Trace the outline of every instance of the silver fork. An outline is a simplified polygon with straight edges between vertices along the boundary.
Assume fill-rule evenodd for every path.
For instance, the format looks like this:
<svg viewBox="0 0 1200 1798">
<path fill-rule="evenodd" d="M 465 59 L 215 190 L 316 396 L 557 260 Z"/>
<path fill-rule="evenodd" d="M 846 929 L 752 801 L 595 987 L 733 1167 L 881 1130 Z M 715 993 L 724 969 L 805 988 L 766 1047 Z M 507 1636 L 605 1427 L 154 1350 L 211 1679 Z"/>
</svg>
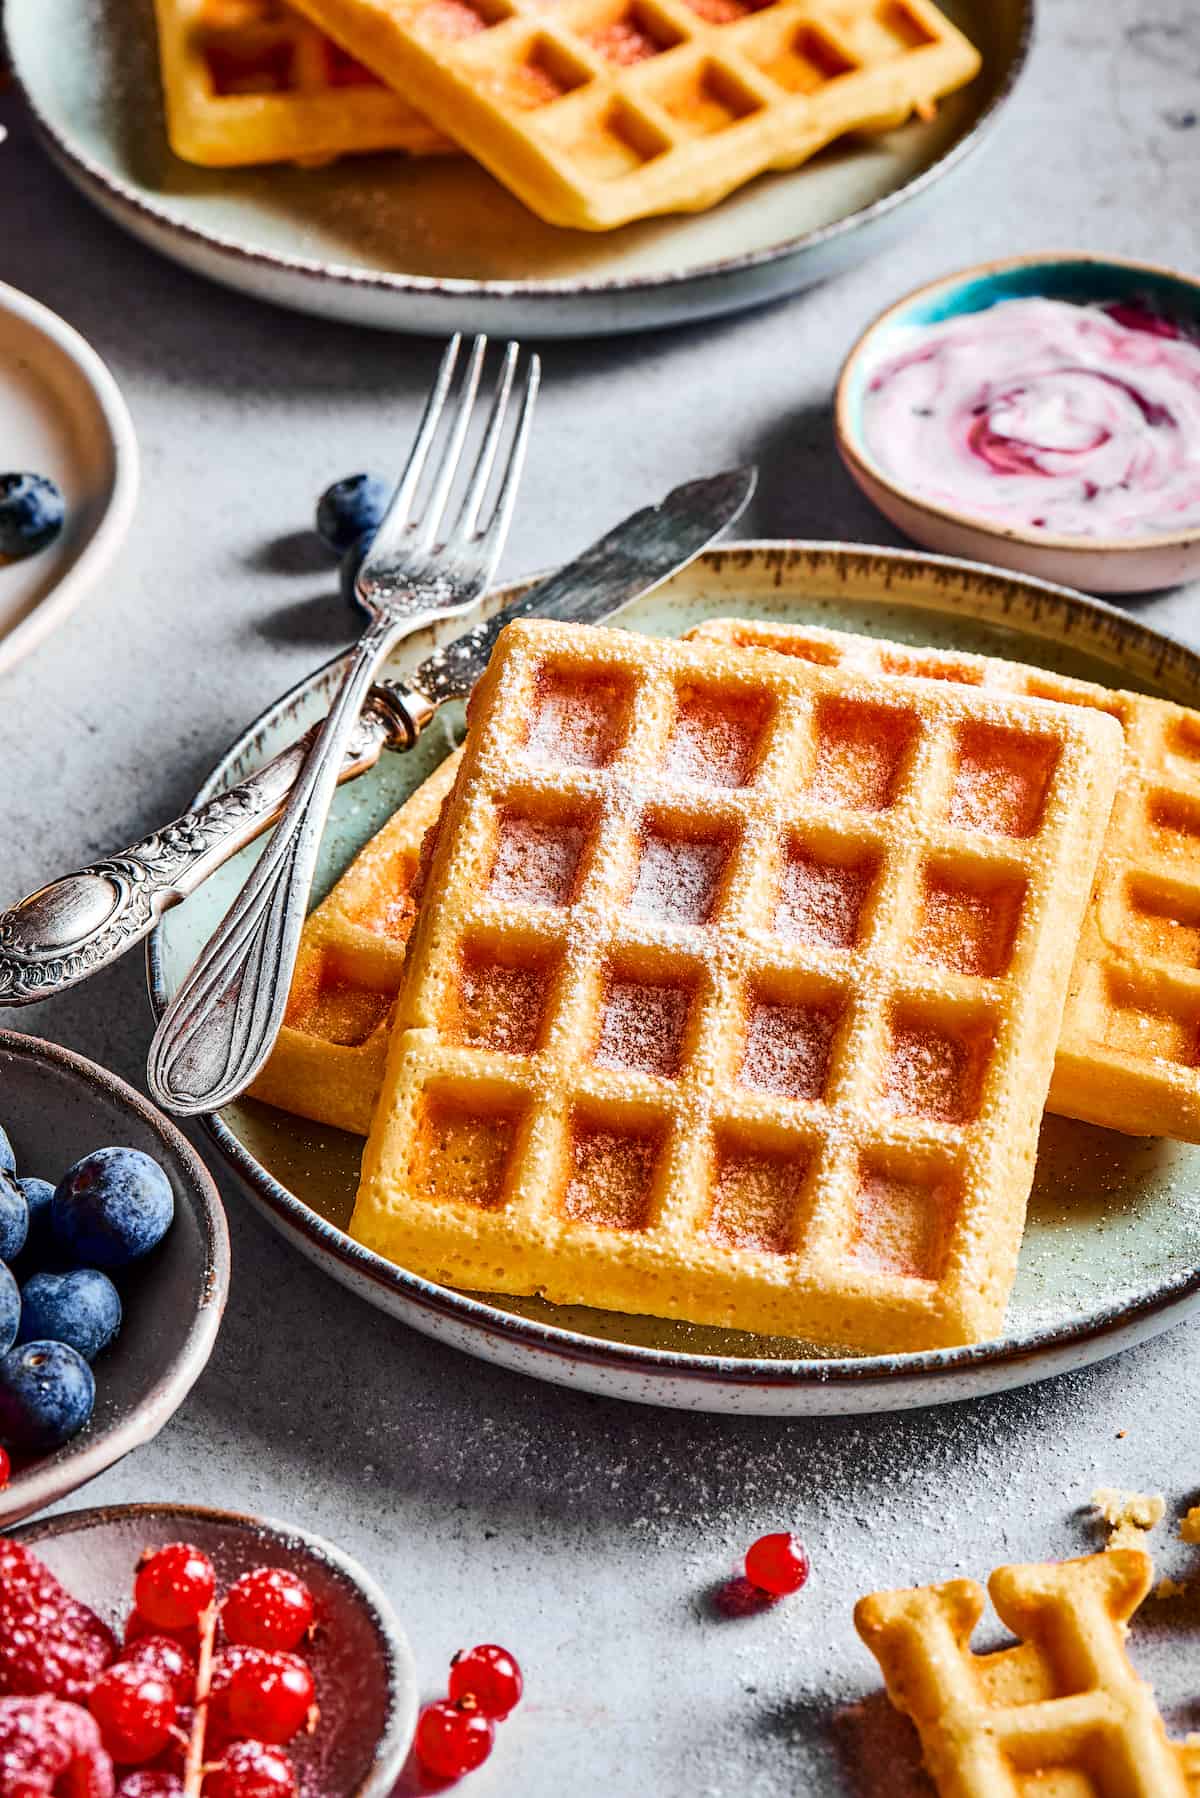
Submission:
<svg viewBox="0 0 1200 1798">
<path fill-rule="evenodd" d="M 510 526 L 540 378 L 539 357 L 528 357 L 514 409 L 521 346 L 508 343 L 480 447 L 451 533 L 438 536 L 465 453 L 488 341 L 475 337 L 455 404 L 447 407 L 462 344 L 457 334 L 446 349 L 401 480 L 357 578 L 356 592 L 372 615 L 278 825 L 262 857 L 160 1021 L 148 1055 L 149 1088 L 164 1108 L 186 1115 L 218 1108 L 242 1093 L 262 1068 L 282 1024 L 321 837 L 345 749 L 379 667 L 400 641 L 437 617 L 457 615 L 473 606 L 490 584 Z M 490 512 L 483 514 L 510 412 L 507 459 Z M 429 464 L 429 495 L 419 509 L 416 498 Z M 443 440 L 436 462 L 430 457 L 439 436 Z"/>
</svg>

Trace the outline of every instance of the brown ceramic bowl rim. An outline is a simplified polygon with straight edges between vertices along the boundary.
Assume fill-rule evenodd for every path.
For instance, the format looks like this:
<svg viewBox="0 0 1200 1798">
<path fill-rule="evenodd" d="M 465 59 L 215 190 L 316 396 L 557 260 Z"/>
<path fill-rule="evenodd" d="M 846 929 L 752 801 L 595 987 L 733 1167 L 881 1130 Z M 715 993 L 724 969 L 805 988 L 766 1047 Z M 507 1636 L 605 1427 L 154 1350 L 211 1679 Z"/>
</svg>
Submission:
<svg viewBox="0 0 1200 1798">
<path fill-rule="evenodd" d="M 1076 537 L 1003 525 L 974 513 L 929 500 L 886 471 L 867 453 L 852 418 L 851 388 L 876 339 L 896 317 L 915 302 L 969 283 L 1021 268 L 1051 267 L 1066 263 L 1127 270 L 1178 283 L 1194 292 L 1197 319 L 1200 323 L 1200 279 L 1170 265 L 1083 250 L 1056 250 L 995 259 L 965 267 L 914 287 L 876 316 L 860 334 L 843 362 L 835 390 L 834 426 L 837 449 L 852 473 L 881 488 L 899 502 L 931 519 L 938 519 L 983 537 L 1019 544 L 1033 550 L 1066 552 L 1079 557 L 1120 556 L 1164 550 L 1200 547 L 1200 524 L 1179 532 L 1159 532 L 1120 538 Z"/>
<path fill-rule="evenodd" d="M 0 1030 L 0 1055 L 10 1054 L 61 1069 L 86 1088 L 97 1089 L 156 1135 L 193 1204 L 205 1243 L 206 1274 L 203 1297 L 180 1349 L 130 1411 L 109 1428 L 85 1432 L 54 1455 L 15 1472 L 8 1486 L 0 1492 L 0 1526 L 60 1500 L 111 1467 L 126 1455 L 154 1438 L 184 1401 L 209 1360 L 224 1311 L 230 1283 L 231 1257 L 227 1222 L 216 1184 L 196 1149 L 161 1111 L 118 1076 L 76 1052 L 32 1035 Z"/>
<path fill-rule="evenodd" d="M 31 1545 L 73 1534 L 82 1527 L 151 1517 L 185 1524 L 196 1521 L 256 1532 L 283 1542 L 296 1542 L 339 1573 L 363 1601 L 374 1622 L 385 1659 L 389 1702 L 387 1723 L 375 1746 L 373 1764 L 366 1778 L 348 1798 L 386 1798 L 403 1769 L 415 1724 L 417 1679 L 411 1646 L 388 1597 L 376 1580 L 355 1558 L 327 1539 L 307 1529 L 272 1518 L 214 1507 L 164 1501 L 115 1504 L 70 1511 L 27 1524 L 11 1532 L 14 1539 Z M 406 1707 L 403 1702 L 405 1676 L 413 1699 Z"/>
</svg>

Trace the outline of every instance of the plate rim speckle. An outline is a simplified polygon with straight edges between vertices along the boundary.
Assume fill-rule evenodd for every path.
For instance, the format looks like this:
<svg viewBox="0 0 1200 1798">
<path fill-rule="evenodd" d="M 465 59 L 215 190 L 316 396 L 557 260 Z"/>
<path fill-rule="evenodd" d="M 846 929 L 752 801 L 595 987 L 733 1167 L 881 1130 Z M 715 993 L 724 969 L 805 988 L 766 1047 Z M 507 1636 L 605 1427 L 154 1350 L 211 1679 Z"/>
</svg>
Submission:
<svg viewBox="0 0 1200 1798">
<path fill-rule="evenodd" d="M 415 1730 L 419 1704 L 417 1667 L 409 1638 L 383 1586 L 353 1555 L 314 1531 L 275 1518 L 185 1502 L 143 1501 L 103 1505 L 70 1511 L 25 1524 L 11 1532 L 14 1539 L 30 1547 L 101 1525 L 126 1523 L 149 1517 L 183 1525 L 196 1521 L 274 1540 L 301 1544 L 310 1555 L 334 1568 L 364 1599 L 385 1652 L 390 1698 L 388 1726 L 375 1746 L 375 1761 L 366 1780 L 347 1798 L 388 1798 L 404 1767 Z"/>
<path fill-rule="evenodd" d="M 109 439 L 112 462 L 112 479 L 104 509 L 75 559 L 22 620 L 0 637 L 0 675 L 36 648 L 77 606 L 110 565 L 127 534 L 135 512 L 140 479 L 139 452 L 132 418 L 116 381 L 109 368 L 80 332 L 47 305 L 9 284 L 0 282 L 0 312 L 16 317 L 41 336 L 70 363 L 88 387 Z"/>
<path fill-rule="evenodd" d="M 0 1491 L 0 1528 L 5 1528 L 78 1490 L 136 1449 L 151 1441 L 182 1405 L 209 1361 L 226 1307 L 231 1277 L 231 1251 L 227 1222 L 216 1183 L 196 1149 L 168 1117 L 120 1077 L 81 1054 L 43 1038 L 0 1028 L 0 1059 L 10 1056 L 52 1065 L 131 1113 L 163 1143 L 193 1199 L 204 1237 L 205 1257 L 204 1295 L 178 1352 L 142 1397 L 113 1427 L 96 1430 L 92 1425 L 53 1455 L 14 1471 L 9 1484 Z"/>
<path fill-rule="evenodd" d="M 220 1115 L 208 1114 L 200 1121 L 266 1218 L 323 1270 L 401 1320 L 471 1352 L 539 1377 L 643 1402 L 713 1410 L 752 1410 L 774 1415 L 876 1411 L 943 1402 L 1028 1383 L 1105 1357 L 1171 1326 L 1200 1305 L 1200 1264 L 1134 1297 L 1094 1308 L 1082 1321 L 1067 1321 L 967 1347 L 903 1355 L 787 1360 L 698 1354 L 603 1339 L 523 1316 L 421 1279 L 362 1247 L 304 1203 L 251 1154 Z M 740 557 L 764 561 L 778 591 L 790 567 L 819 571 L 834 586 L 857 569 L 884 582 L 890 602 L 904 603 L 903 581 L 923 581 L 940 596 L 912 600 L 934 611 L 961 608 L 969 619 L 1001 619 L 1019 598 L 1036 621 L 1062 618 L 1061 636 L 1047 628 L 1041 634 L 1059 643 L 1083 622 L 1130 657 L 1131 669 L 1200 685 L 1200 653 L 1114 606 L 1032 577 L 921 551 L 796 540 L 729 542 L 707 550 L 677 580 L 685 584 L 705 569 L 738 568 Z M 254 765 L 311 690 L 336 679 L 338 663 L 305 678 L 260 715 L 223 756 L 193 803 L 202 803 L 225 784 L 229 770 Z M 151 1009 L 160 1016 L 167 1000 L 161 924 L 146 944 Z M 486 604 L 493 610 L 537 576 L 497 588 Z"/>
<path fill-rule="evenodd" d="M 95 204 L 158 251 L 220 282 L 295 309 L 399 331 L 426 332 L 443 328 L 483 328 L 482 319 L 502 313 L 510 328 L 550 336 L 574 336 L 593 330 L 602 307 L 606 328 L 613 331 L 677 324 L 739 310 L 800 289 L 838 266 L 842 246 L 882 228 L 909 202 L 921 202 L 943 177 L 958 169 L 992 134 L 1028 67 L 1037 27 L 1037 0 L 1013 0 L 1020 15 L 1013 52 L 986 104 L 962 133 L 926 166 L 886 193 L 840 217 L 774 244 L 655 273 L 484 280 L 359 268 L 335 260 L 287 254 L 190 221 L 142 187 L 101 163 L 41 104 L 23 58 L 19 6 L 31 0 L 8 0 L 7 36 L 14 72 L 44 146 L 69 179 Z M 828 253 L 828 263 L 810 275 L 807 263 Z M 794 270 L 793 275 L 771 275 L 771 269 Z"/>
</svg>

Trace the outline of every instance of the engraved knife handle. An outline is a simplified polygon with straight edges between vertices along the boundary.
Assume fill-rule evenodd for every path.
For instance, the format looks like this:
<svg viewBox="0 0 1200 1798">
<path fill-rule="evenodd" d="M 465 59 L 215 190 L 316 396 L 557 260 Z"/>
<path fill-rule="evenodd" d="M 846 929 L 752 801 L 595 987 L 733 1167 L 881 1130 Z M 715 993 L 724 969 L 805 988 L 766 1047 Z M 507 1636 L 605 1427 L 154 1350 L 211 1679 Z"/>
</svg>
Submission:
<svg viewBox="0 0 1200 1798">
<path fill-rule="evenodd" d="M 304 765 L 317 726 L 246 779 L 122 851 L 48 884 L 0 914 L 0 1005 L 22 1005 L 54 996 L 113 963 L 152 932 L 164 912 L 196 889 L 213 872 L 259 836 L 279 817 Z M 410 747 L 429 709 L 426 702 L 396 681 L 374 688 L 337 774 L 339 783 L 356 777 L 375 764 L 385 746 Z"/>
</svg>

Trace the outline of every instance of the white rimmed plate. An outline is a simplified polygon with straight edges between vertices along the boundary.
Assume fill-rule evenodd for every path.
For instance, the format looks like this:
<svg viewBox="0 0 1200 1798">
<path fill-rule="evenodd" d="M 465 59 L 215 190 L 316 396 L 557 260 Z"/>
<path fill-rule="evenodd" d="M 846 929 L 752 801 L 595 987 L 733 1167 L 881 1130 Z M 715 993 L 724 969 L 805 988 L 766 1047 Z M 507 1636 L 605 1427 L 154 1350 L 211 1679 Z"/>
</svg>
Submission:
<svg viewBox="0 0 1200 1798">
<path fill-rule="evenodd" d="M 463 1294 L 432 1285 L 366 1251 L 347 1236 L 361 1142 L 247 1100 L 206 1121 L 210 1132 L 270 1221 L 304 1253 L 372 1303 L 444 1341 L 537 1377 L 640 1401 L 701 1409 L 781 1415 L 886 1410 L 976 1396 L 1084 1365 L 1165 1329 L 1200 1303 L 1200 1147 L 1133 1138 L 1053 1117 L 1045 1122 L 1029 1222 L 1004 1339 L 972 1347 L 914 1355 L 834 1358 L 801 1343 L 516 1299 Z M 705 615 L 737 615 L 800 619 L 914 642 L 1006 655 L 1115 686 L 1135 686 L 1192 704 L 1200 692 L 1200 657 L 1112 608 L 1062 589 L 969 564 L 909 553 L 812 544 L 751 544 L 713 550 L 619 619 L 630 627 L 674 636 Z M 340 791 L 325 839 L 319 887 L 325 891 L 375 830 L 445 753 L 455 721 L 438 718 L 414 753 L 386 756 L 373 772 Z M 166 918 L 150 945 L 151 996 L 160 1011 L 249 872 L 250 850 Z M 222 759 L 200 798 L 237 779 L 298 734 L 324 710 L 334 673 L 305 682 L 265 713 Z M 413 641 L 396 672 L 418 661 L 425 647 Z"/>
<path fill-rule="evenodd" d="M 91 346 L 56 313 L 10 286 L 0 284 L 0 463 L 5 471 L 45 473 L 57 483 L 66 498 L 65 527 L 56 541 L 30 558 L 0 565 L 0 674 L 31 650 L 74 607 L 110 564 L 131 523 L 138 488 L 138 454 L 132 421 L 114 378 Z"/>
<path fill-rule="evenodd" d="M 834 146 L 797 173 L 763 177 L 706 214 L 646 222 L 609 233 L 571 232 L 544 225 L 466 158 L 348 157 L 323 168 L 202 169 L 171 156 L 162 125 L 157 55 L 150 0 L 6 0 L 5 27 L 14 65 L 47 146 L 70 180 L 120 224 L 169 257 L 234 288 L 302 311 L 381 328 L 434 333 L 463 329 L 569 336 L 684 322 L 741 308 L 810 286 L 916 224 L 914 209 L 932 202 L 939 177 L 960 165 L 987 135 L 1024 66 L 1032 33 L 1034 0 L 944 0 L 947 11 L 984 52 L 984 69 L 975 81 L 940 105 L 936 120 Z"/>
</svg>

